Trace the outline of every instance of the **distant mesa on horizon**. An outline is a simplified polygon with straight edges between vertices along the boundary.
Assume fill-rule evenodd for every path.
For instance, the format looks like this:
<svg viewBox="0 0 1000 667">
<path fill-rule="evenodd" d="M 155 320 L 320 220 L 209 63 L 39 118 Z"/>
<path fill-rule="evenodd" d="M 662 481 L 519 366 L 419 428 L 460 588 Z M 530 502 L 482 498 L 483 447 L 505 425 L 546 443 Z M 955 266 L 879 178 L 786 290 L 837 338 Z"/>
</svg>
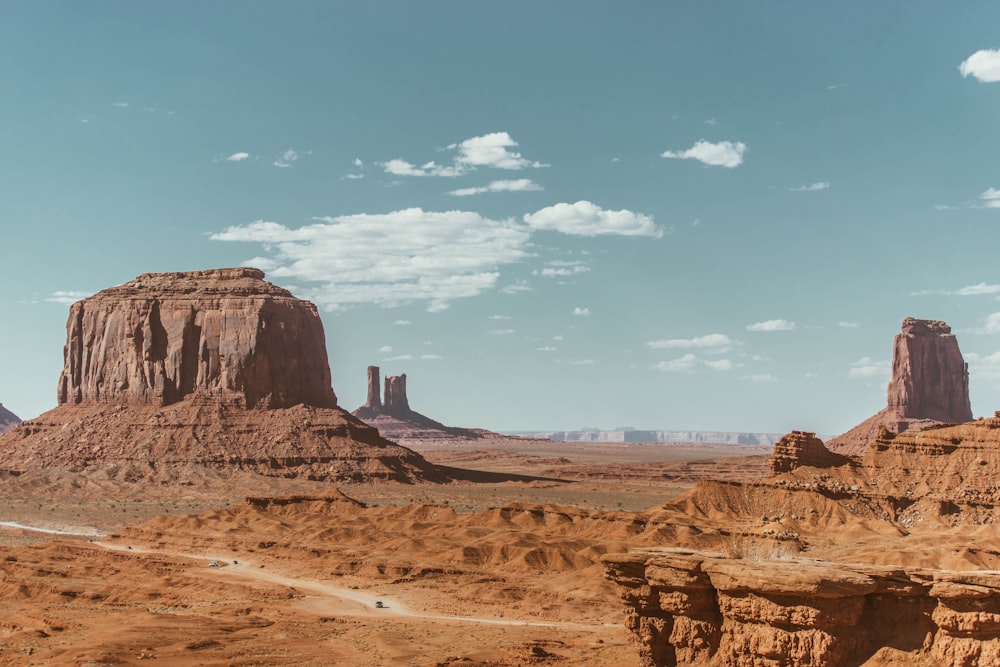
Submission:
<svg viewBox="0 0 1000 667">
<path fill-rule="evenodd" d="M 968 367 L 960 351 L 957 340 L 948 324 L 939 320 L 925 320 L 908 317 L 902 321 L 901 333 L 895 336 L 893 346 L 892 377 L 887 388 L 887 406 L 852 429 L 828 441 L 825 446 L 832 452 L 848 455 L 862 455 L 883 429 L 896 433 L 911 432 L 939 424 L 960 424 L 973 420 L 970 400 Z"/>
<path fill-rule="evenodd" d="M 0 433 L 4 433 L 16 427 L 22 420 L 16 415 L 0 403 Z"/>
<path fill-rule="evenodd" d="M 584 428 L 570 431 L 518 431 L 511 433 L 520 437 L 547 439 L 568 442 L 620 443 L 685 443 L 772 447 L 784 435 L 777 433 L 736 432 L 621 428 L 605 430 L 594 428 Z"/>
<path fill-rule="evenodd" d="M 48 467 L 79 469 L 108 464 L 137 466 L 140 475 L 162 465 L 199 465 L 220 471 L 247 470 L 265 475 L 335 481 L 446 481 L 445 475 L 414 452 L 380 437 L 378 432 L 339 407 L 331 384 L 324 329 L 315 305 L 263 280 L 265 272 L 252 268 L 225 268 L 199 271 L 143 274 L 120 286 L 105 289 L 70 306 L 63 368 L 58 381 L 58 407 L 3 434 L 0 449 L 0 470 L 22 471 Z"/>
<path fill-rule="evenodd" d="M 355 417 L 376 428 L 382 436 L 394 441 L 401 439 L 418 439 L 423 440 L 446 439 L 479 440 L 489 433 L 479 429 L 470 429 L 447 426 L 411 409 L 407 395 L 407 377 L 405 373 L 398 376 L 386 376 L 384 382 L 384 401 L 381 393 L 380 370 L 379 366 L 367 366 L 367 397 L 365 403 L 352 412 Z"/>
</svg>

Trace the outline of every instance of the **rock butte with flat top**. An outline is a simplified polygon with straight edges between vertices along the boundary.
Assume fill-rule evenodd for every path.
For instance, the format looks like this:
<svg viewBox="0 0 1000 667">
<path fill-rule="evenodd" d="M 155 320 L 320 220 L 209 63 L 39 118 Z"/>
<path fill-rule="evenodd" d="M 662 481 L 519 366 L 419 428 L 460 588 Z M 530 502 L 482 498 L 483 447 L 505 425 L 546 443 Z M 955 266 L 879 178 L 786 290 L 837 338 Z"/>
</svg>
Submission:
<svg viewBox="0 0 1000 667">
<path fill-rule="evenodd" d="M 376 431 L 337 406 L 326 352 L 324 331 L 315 306 L 263 280 L 264 272 L 249 267 L 172 273 L 148 273 L 71 305 L 62 372 L 58 382 L 58 407 L 11 430 L 0 439 L 0 469 L 23 471 L 43 467 L 81 468 L 109 464 L 200 464 L 220 470 L 249 470 L 269 475 L 331 480 L 391 479 L 401 481 L 420 479 L 443 481 L 446 477 L 416 453 L 381 438 Z"/>
</svg>

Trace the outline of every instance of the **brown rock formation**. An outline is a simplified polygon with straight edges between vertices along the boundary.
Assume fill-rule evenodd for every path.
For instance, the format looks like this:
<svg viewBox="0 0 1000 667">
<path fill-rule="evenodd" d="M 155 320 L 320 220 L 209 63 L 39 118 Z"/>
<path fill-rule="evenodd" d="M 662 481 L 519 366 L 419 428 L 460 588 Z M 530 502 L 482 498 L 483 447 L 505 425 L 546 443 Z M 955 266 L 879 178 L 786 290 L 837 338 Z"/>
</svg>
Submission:
<svg viewBox="0 0 1000 667">
<path fill-rule="evenodd" d="M 484 435 L 476 430 L 447 426 L 411 409 L 407 397 L 406 374 L 385 377 L 384 388 L 384 397 L 380 399 L 378 382 L 380 373 L 379 367 L 368 366 L 368 390 L 365 404 L 354 410 L 352 414 L 366 423 L 377 428 L 383 436 L 394 441 L 405 440 L 420 441 L 445 439 L 479 440 Z"/>
<path fill-rule="evenodd" d="M 883 427 L 896 432 L 912 431 L 939 423 L 960 423 L 970 421 L 972 416 L 968 387 L 968 370 L 950 326 L 939 320 L 922 320 L 909 317 L 903 320 L 901 332 L 894 338 L 892 376 L 888 386 L 887 407 L 847 432 L 827 442 L 827 447 L 832 451 L 848 455 L 861 455 Z"/>
<path fill-rule="evenodd" d="M 736 561 L 714 553 L 670 549 L 604 556 L 607 577 L 618 584 L 627 610 L 626 627 L 639 648 L 642 667 L 685 665 L 726 666 L 757 665 L 789 665 L 828 667 L 861 664 L 886 645 L 909 652 L 909 657 L 947 667 L 996 665 L 1000 652 L 1000 576 L 995 572 L 962 571 L 950 572 L 911 568 L 836 564 L 797 559 Z"/>
<path fill-rule="evenodd" d="M 12 429 L 21 421 L 19 417 L 9 410 L 7 409 L 0 402 L 0 433 L 3 433 Z"/>
<path fill-rule="evenodd" d="M 144 274 L 126 284 L 100 292 L 71 306 L 64 367 L 59 380 L 59 407 L 6 433 L 0 441 L 0 469 L 23 471 L 43 467 L 64 467 L 76 470 L 101 465 L 202 465 L 218 469 L 240 469 L 280 476 L 330 480 L 389 479 L 403 481 L 418 479 L 444 480 L 444 476 L 416 453 L 381 438 L 376 431 L 337 406 L 330 379 L 323 328 L 314 305 L 264 281 L 261 270 L 240 268 L 178 273 Z"/>
<path fill-rule="evenodd" d="M 801 466 L 810 466 L 818 468 L 826 468 L 844 464 L 848 462 L 847 457 L 830 452 L 813 432 L 793 431 L 780 439 L 775 445 L 770 460 L 771 474 L 778 474 L 790 471 Z"/>
<path fill-rule="evenodd" d="M 337 401 L 332 389 L 322 324 L 314 306 L 263 280 L 264 273 L 257 269 L 239 268 L 177 273 L 144 274 L 130 282 L 100 292 L 71 306 L 64 366 L 59 382 L 58 404 L 90 402 L 169 405 L 195 393 L 230 399 L 237 398 L 247 407 L 279 408 L 302 403 L 319 407 L 334 407 Z"/>
</svg>

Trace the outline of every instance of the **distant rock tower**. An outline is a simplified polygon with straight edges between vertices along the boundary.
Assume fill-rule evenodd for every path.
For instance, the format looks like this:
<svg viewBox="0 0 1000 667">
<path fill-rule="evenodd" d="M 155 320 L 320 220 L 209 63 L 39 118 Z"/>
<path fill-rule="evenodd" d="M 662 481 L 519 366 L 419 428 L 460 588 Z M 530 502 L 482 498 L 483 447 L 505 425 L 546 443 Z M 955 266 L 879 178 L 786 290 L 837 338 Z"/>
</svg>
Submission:
<svg viewBox="0 0 1000 667">
<path fill-rule="evenodd" d="M 950 423 L 960 423 L 973 420 L 968 387 L 968 369 L 950 326 L 943 321 L 906 318 L 902 324 L 902 331 L 894 338 L 893 363 L 893 375 L 888 387 L 888 409 L 899 413 L 901 418 L 928 419 Z"/>
<path fill-rule="evenodd" d="M 387 376 L 385 380 L 384 403 L 384 411 L 389 415 L 404 417 L 410 415 L 412 412 L 409 405 L 406 393 L 406 373 L 396 376 Z"/>
<path fill-rule="evenodd" d="M 894 337 L 892 375 L 887 390 L 887 407 L 845 433 L 827 442 L 825 446 L 832 451 L 849 455 L 861 455 L 884 427 L 894 433 L 918 430 L 937 423 L 961 423 L 971 421 L 972 415 L 968 385 L 968 369 L 950 326 L 940 320 L 923 320 L 907 317 L 902 322 L 901 333 Z"/>
</svg>

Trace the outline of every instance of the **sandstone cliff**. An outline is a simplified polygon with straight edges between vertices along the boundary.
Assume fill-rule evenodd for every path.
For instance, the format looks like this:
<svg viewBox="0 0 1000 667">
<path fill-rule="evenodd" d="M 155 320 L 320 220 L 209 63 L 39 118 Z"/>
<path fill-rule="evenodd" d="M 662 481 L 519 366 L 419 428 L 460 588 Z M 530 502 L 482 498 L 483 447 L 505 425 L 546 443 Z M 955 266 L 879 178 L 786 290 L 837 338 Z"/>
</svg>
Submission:
<svg viewBox="0 0 1000 667">
<path fill-rule="evenodd" d="M 1000 573 L 838 564 L 795 558 L 751 562 L 728 559 L 719 554 L 677 549 L 666 549 L 604 556 L 607 576 L 618 585 L 627 610 L 626 627 L 639 646 L 641 667 L 688 665 L 840 667 L 845 665 L 888 664 L 873 657 L 890 647 L 908 658 L 890 664 L 932 664 L 944 667 L 983 667 L 1000 664 Z"/>
<path fill-rule="evenodd" d="M 832 451 L 848 455 L 861 455 L 883 427 L 895 432 L 914 431 L 938 423 L 960 423 L 970 421 L 972 416 L 968 387 L 968 371 L 955 337 L 946 323 L 938 320 L 922 320 L 909 317 L 903 320 L 901 331 L 894 339 L 893 350 L 892 377 L 888 385 L 887 407 L 845 433 L 827 442 L 827 447 Z"/>
<path fill-rule="evenodd" d="M 376 366 L 369 366 L 367 372 L 368 386 L 366 403 L 355 410 L 352 414 L 366 423 L 377 428 L 382 436 L 394 441 L 406 440 L 411 441 L 442 440 L 477 440 L 483 438 L 483 433 L 476 430 L 447 426 L 411 409 L 407 395 L 406 375 L 386 376 L 384 386 L 384 397 L 380 396 L 379 378 L 381 370 Z"/>
<path fill-rule="evenodd" d="M 445 480 L 445 476 L 413 451 L 381 438 L 377 431 L 336 406 L 323 331 L 315 306 L 263 280 L 264 273 L 256 269 L 243 268 L 144 275 L 76 303 L 70 308 L 63 367 L 58 386 L 59 406 L 0 437 L 0 469 L 23 471 L 44 467 L 61 467 L 76 470 L 109 465 L 138 466 L 137 471 L 163 465 L 201 465 L 220 470 L 248 470 L 268 475 L 326 480 Z"/>
<path fill-rule="evenodd" d="M 21 421 L 19 417 L 5 407 L 0 402 L 0 433 L 3 433 L 12 429 Z"/>
</svg>

